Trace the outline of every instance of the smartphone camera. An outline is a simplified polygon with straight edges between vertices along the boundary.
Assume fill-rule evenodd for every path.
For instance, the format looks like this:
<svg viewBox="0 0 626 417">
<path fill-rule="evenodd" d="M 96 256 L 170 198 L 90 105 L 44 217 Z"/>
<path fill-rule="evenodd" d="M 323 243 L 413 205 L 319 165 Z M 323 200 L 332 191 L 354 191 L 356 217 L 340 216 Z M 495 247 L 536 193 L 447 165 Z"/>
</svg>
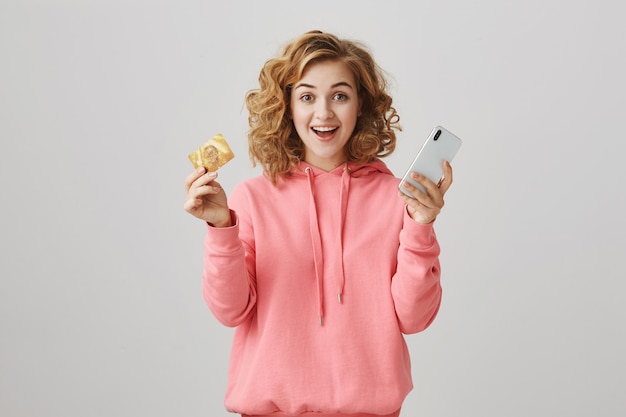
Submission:
<svg viewBox="0 0 626 417">
<path fill-rule="evenodd" d="M 437 131 L 434 136 L 434 141 L 437 141 L 441 134 L 441 130 L 437 130 Z"/>
</svg>

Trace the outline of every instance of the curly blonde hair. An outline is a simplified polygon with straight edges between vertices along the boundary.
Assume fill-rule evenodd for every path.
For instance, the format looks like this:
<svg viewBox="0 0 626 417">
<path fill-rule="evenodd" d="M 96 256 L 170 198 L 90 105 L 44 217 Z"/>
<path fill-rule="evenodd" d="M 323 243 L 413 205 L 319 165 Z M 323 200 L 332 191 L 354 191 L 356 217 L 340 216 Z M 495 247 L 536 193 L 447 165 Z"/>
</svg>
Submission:
<svg viewBox="0 0 626 417">
<path fill-rule="evenodd" d="M 299 164 L 304 152 L 304 145 L 298 136 L 290 116 L 289 108 L 291 88 L 300 78 L 310 64 L 327 60 L 337 60 L 346 63 L 354 75 L 361 104 L 361 112 L 352 136 L 346 145 L 348 160 L 360 163 L 366 163 L 378 158 L 387 156 L 394 151 L 396 143 L 396 135 L 394 130 L 401 130 L 399 123 L 400 118 L 392 104 L 392 97 L 387 93 L 388 83 L 381 68 L 377 65 L 368 49 L 359 42 L 339 39 L 337 36 L 316 30 L 308 32 L 284 46 L 281 56 L 266 61 L 259 75 L 259 88 L 248 92 L 245 99 L 249 115 L 248 119 L 250 127 L 248 135 L 250 157 L 253 165 L 260 164 L 274 184 L 278 177 L 286 175 L 294 167 Z"/>
</svg>

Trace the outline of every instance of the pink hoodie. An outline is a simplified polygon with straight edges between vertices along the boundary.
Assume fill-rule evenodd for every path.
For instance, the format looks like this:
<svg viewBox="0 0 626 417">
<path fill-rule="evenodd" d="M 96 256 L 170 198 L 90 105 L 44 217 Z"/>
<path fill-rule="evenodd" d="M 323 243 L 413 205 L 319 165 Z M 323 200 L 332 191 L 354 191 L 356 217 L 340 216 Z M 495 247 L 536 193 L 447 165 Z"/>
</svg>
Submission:
<svg viewBox="0 0 626 417">
<path fill-rule="evenodd" d="M 275 187 L 264 175 L 248 180 L 235 187 L 229 200 L 236 226 L 228 228 L 209 228 L 205 242 L 204 298 L 215 317 L 226 326 L 237 326 L 233 340 L 225 405 L 229 411 L 250 415 L 309 415 L 315 413 L 351 415 L 396 415 L 412 386 L 410 359 L 403 335 L 425 330 L 436 316 L 441 300 L 439 248 L 432 224 L 422 226 L 411 219 L 402 200 L 397 197 L 398 181 L 381 160 L 364 166 L 349 164 L 327 173 L 305 163 Z"/>
</svg>

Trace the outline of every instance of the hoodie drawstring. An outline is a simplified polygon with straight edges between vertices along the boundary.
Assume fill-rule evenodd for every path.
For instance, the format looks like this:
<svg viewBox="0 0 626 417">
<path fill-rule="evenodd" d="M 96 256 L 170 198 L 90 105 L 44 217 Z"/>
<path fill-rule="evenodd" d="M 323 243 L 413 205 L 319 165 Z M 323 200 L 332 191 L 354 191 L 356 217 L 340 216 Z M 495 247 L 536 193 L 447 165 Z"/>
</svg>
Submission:
<svg viewBox="0 0 626 417">
<path fill-rule="evenodd" d="M 343 259 L 343 241 L 344 237 L 343 233 L 346 214 L 350 183 L 351 178 L 350 169 L 346 163 L 342 173 L 342 181 L 340 193 L 340 212 L 339 243 L 341 258 L 341 268 L 337 291 L 338 302 L 342 304 L 342 299 L 345 282 L 345 272 L 344 267 L 345 263 Z"/>
<path fill-rule="evenodd" d="M 317 283 L 318 297 L 318 314 L 320 325 L 323 325 L 323 283 L 322 279 L 323 271 L 323 257 L 321 239 L 320 235 L 316 204 L 315 203 L 314 178 L 311 166 L 305 169 L 307 176 L 310 194 L 309 195 L 309 215 L 310 235 L 312 240 L 313 254 Z"/>
<path fill-rule="evenodd" d="M 318 300 L 318 314 L 320 325 L 323 325 L 324 309 L 324 266 L 322 246 L 317 209 L 315 198 L 314 175 L 313 171 L 311 167 L 306 167 L 305 170 L 309 187 L 309 219 L 310 233 L 313 249 L 313 257 L 317 282 Z M 337 285 L 337 294 L 338 302 L 342 303 L 343 294 L 345 283 L 345 276 L 343 256 L 343 229 L 345 221 L 350 184 L 351 174 L 347 163 L 342 173 L 340 193 L 340 204 L 339 211 L 340 215 L 339 234 L 338 238 L 341 258 L 341 265 Z"/>
</svg>

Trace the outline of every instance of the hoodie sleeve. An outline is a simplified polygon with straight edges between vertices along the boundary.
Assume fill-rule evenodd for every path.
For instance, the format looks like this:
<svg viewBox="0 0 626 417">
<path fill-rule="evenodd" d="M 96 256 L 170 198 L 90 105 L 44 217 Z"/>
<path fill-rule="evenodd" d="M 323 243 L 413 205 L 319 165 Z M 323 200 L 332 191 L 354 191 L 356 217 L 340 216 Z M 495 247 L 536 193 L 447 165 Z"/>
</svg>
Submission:
<svg viewBox="0 0 626 417">
<path fill-rule="evenodd" d="M 236 327 L 250 317 L 254 310 L 256 303 L 256 290 L 252 273 L 248 273 L 246 251 L 243 243 L 239 237 L 240 222 L 236 213 L 231 211 L 231 216 L 234 222 L 234 227 L 218 228 L 207 225 L 207 232 L 204 243 L 204 267 L 202 283 L 203 295 L 208 306 L 218 321 L 227 326 Z"/>
<path fill-rule="evenodd" d="M 432 322 L 436 316 L 441 302 L 442 290 L 440 283 L 440 270 L 439 257 L 440 249 L 432 223 L 424 225 L 413 221 L 405 210 L 403 228 L 400 234 L 400 244 L 398 252 L 397 269 L 392 279 L 391 290 L 401 331 L 406 334 L 416 333 L 425 330 Z"/>
</svg>

